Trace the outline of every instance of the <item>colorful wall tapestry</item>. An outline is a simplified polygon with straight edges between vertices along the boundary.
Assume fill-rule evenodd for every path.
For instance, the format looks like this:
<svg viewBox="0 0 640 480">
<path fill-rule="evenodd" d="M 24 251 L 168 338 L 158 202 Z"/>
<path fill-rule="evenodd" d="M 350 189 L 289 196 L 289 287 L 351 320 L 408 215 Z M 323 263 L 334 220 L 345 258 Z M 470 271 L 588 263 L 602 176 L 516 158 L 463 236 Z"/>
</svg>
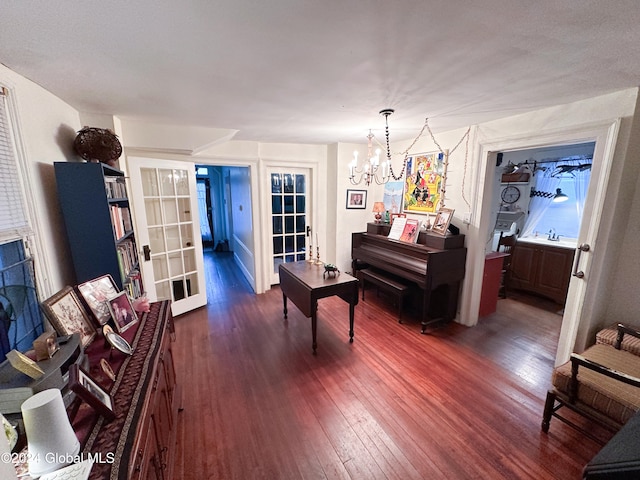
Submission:
<svg viewBox="0 0 640 480">
<path fill-rule="evenodd" d="M 403 212 L 426 214 L 437 212 L 441 198 L 441 185 L 444 172 L 444 158 L 442 153 L 432 153 L 428 154 L 420 154 L 412 156 L 407 159 L 406 174 L 404 186 L 404 199 Z"/>
</svg>

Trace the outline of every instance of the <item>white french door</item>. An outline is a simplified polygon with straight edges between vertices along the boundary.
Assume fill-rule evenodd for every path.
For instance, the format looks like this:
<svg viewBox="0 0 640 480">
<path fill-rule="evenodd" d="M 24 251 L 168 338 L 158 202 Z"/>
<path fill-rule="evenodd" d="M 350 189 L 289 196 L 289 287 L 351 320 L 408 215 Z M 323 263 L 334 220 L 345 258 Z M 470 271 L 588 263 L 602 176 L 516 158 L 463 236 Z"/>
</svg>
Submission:
<svg viewBox="0 0 640 480">
<path fill-rule="evenodd" d="M 195 167 L 194 163 L 135 157 L 129 157 L 128 165 L 138 244 L 141 251 L 139 256 L 144 285 L 150 301 L 172 300 L 172 315 L 179 315 L 207 304 L 202 244 L 199 219 Z"/>
<path fill-rule="evenodd" d="M 283 169 L 269 169 L 271 210 L 270 231 L 271 284 L 279 284 L 278 266 L 282 263 L 304 260 L 307 253 L 307 229 L 310 206 L 308 201 L 309 181 L 309 169 Z"/>
</svg>

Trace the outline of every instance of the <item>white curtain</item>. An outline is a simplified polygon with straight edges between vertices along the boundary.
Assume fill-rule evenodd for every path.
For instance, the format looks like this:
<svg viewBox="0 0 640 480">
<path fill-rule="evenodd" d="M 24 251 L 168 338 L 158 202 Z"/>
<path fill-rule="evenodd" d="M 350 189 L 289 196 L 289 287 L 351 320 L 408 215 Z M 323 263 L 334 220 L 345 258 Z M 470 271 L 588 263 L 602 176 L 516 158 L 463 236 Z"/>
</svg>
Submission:
<svg viewBox="0 0 640 480">
<path fill-rule="evenodd" d="M 582 219 L 583 214 L 584 210 L 584 206 L 587 194 L 590 178 L 591 168 L 586 168 L 574 171 L 575 181 L 574 185 L 575 189 L 576 206 L 578 218 Z"/>
<path fill-rule="evenodd" d="M 545 170 L 538 170 L 535 174 L 535 185 L 531 192 L 531 199 L 529 205 L 529 214 L 520 237 L 532 236 L 536 226 L 551 204 L 561 179 L 551 176 L 556 168 L 556 163 L 550 163 L 545 165 Z"/>
</svg>

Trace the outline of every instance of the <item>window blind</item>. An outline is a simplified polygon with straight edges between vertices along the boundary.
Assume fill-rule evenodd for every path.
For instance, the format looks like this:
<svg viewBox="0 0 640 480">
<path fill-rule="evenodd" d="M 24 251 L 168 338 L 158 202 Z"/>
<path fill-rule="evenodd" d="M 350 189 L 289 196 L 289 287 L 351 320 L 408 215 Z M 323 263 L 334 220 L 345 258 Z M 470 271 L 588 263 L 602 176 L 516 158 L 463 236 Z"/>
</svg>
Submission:
<svg viewBox="0 0 640 480">
<path fill-rule="evenodd" d="M 18 166 L 15 146 L 10 122 L 8 97 L 9 93 L 4 87 L 0 87 L 0 244 L 22 238 L 31 233 L 25 207 L 23 191 Z"/>
</svg>

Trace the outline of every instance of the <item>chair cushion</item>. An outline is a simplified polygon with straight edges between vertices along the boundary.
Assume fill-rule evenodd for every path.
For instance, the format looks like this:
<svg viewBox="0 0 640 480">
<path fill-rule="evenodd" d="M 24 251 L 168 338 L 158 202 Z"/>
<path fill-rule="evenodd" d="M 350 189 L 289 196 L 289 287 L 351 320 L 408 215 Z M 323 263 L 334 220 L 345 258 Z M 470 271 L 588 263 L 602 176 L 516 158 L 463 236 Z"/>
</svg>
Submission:
<svg viewBox="0 0 640 480">
<path fill-rule="evenodd" d="M 629 385 L 580 366 L 578 373 L 579 388 L 578 393 L 578 401 L 587 405 L 619 423 L 623 424 L 640 409 L 640 388 Z M 640 378 L 640 357 L 623 350 L 618 350 L 609 345 L 603 344 L 595 344 L 582 353 L 585 358 L 618 371 Z M 552 381 L 555 388 L 568 396 L 571 375 L 571 363 L 570 361 L 554 369 Z"/>
<path fill-rule="evenodd" d="M 596 336 L 596 343 L 601 344 L 614 345 L 617 337 L 617 323 L 598 332 Z M 621 349 L 628 351 L 636 355 L 640 356 L 640 339 L 632 335 L 625 334 L 622 342 Z"/>
</svg>

